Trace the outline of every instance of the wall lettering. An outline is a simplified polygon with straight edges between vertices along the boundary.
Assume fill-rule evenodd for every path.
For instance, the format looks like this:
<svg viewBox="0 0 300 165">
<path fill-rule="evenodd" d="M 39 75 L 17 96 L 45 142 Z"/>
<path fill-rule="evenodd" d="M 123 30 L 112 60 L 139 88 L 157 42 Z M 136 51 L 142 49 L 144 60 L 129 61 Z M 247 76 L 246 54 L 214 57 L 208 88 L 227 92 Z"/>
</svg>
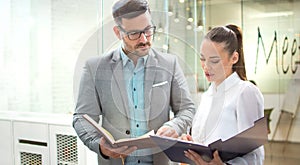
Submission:
<svg viewBox="0 0 300 165">
<path fill-rule="evenodd" d="M 300 52 L 300 45 L 298 47 L 298 44 L 296 38 L 293 39 L 291 47 L 289 52 L 289 39 L 286 35 L 285 37 L 282 45 L 281 64 L 281 70 L 283 74 L 287 74 L 291 69 L 292 74 L 295 74 L 298 68 L 299 67 L 295 64 L 300 62 L 300 53 L 298 55 L 298 59 L 296 58 L 297 50 Z M 260 50 L 259 51 L 260 41 L 263 49 L 263 53 L 266 61 L 266 64 L 268 64 L 271 56 L 272 52 L 275 51 L 276 59 L 276 68 L 277 74 L 280 74 L 279 67 L 279 61 L 278 44 L 277 33 L 278 32 L 274 31 L 274 36 L 268 56 L 267 57 L 266 52 L 262 36 L 260 30 L 259 26 L 258 28 L 258 32 L 257 49 L 256 54 L 255 71 L 254 69 L 255 74 L 257 73 L 257 69 L 258 57 Z M 284 61 L 289 57 L 290 55 L 290 60 L 288 61 Z M 284 65 L 287 64 L 289 65 Z"/>
</svg>

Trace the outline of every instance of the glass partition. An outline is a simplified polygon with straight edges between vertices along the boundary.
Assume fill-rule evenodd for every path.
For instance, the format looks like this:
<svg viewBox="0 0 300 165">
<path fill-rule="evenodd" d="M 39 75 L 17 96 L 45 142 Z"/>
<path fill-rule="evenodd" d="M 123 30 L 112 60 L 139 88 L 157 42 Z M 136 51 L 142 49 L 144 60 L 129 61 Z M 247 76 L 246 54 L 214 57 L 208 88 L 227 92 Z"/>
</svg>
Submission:
<svg viewBox="0 0 300 165">
<path fill-rule="evenodd" d="M 243 2 L 243 26 L 245 42 L 245 56 L 247 64 L 247 71 L 249 78 L 255 80 L 258 84 L 263 93 L 285 93 L 290 84 L 290 80 L 293 79 L 298 69 L 297 62 L 299 63 L 300 57 L 299 49 L 300 35 L 300 14 L 299 10 L 300 2 L 298 1 L 280 0 L 274 1 L 247 1 Z"/>
<path fill-rule="evenodd" d="M 73 89 L 73 78 L 75 65 L 82 46 L 90 35 L 98 25 L 99 19 L 98 14 L 100 10 L 98 0 L 78 1 L 64 0 L 60 1 L 42 0 L 44 1 L 26 0 L 0 0 L 0 7 L 0 94 L 0 111 L 25 111 L 55 113 L 72 113 L 74 108 Z M 90 52 L 96 55 L 97 52 Z"/>
<path fill-rule="evenodd" d="M 119 42 L 112 30 L 114 23 L 111 14 L 111 6 L 116 1 L 94 0 L 79 1 L 65 0 L 58 1 L 48 0 L 41 1 L 27 0 L 1 0 L 0 6 L 0 111 L 23 111 L 61 113 L 72 113 L 74 109 L 74 100 L 77 96 L 78 84 L 85 60 L 92 56 L 100 55 L 118 46 Z M 211 28 L 218 25 L 233 23 L 242 27 L 244 32 L 244 45 L 248 78 L 255 80 L 263 93 L 284 93 L 287 89 L 290 80 L 297 72 L 300 59 L 299 55 L 300 29 L 299 1 L 279 0 L 274 1 L 250 0 L 228 0 L 224 1 L 216 0 L 149 0 L 154 22 L 157 27 L 154 44 L 155 49 L 177 55 L 188 81 L 191 92 L 197 101 L 197 95 L 207 88 L 208 84 L 203 76 L 199 59 L 199 48 L 204 34 Z"/>
</svg>

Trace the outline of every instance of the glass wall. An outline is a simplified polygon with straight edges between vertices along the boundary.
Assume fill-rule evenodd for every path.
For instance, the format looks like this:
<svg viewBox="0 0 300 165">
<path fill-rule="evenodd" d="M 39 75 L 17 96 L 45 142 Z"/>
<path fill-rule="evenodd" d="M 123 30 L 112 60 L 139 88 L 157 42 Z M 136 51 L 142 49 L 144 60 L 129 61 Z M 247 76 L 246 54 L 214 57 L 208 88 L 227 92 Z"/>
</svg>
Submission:
<svg viewBox="0 0 300 165">
<path fill-rule="evenodd" d="M 114 1 L 96 0 L 62 0 L 58 1 L 50 0 L 0 0 L 0 111 L 24 111 L 58 113 L 72 113 L 74 109 L 74 100 L 77 96 L 77 90 L 83 64 L 88 57 L 100 55 L 118 46 L 119 42 L 112 30 L 114 24 L 111 14 L 111 6 Z M 175 54 L 178 58 L 188 81 L 191 92 L 197 102 L 197 94 L 207 88 L 208 84 L 203 76 L 199 61 L 199 48 L 204 34 L 212 27 L 232 23 L 242 26 L 244 33 L 244 45 L 248 78 L 256 81 L 263 93 L 285 93 L 288 87 L 289 82 L 298 69 L 296 63 L 300 61 L 299 48 L 300 39 L 299 28 L 300 17 L 298 8 L 300 7 L 299 1 L 283 0 L 207 0 L 149 0 L 154 22 L 157 27 L 157 32 L 155 36 L 154 47 L 164 52 Z"/>
<path fill-rule="evenodd" d="M 199 52 L 200 42 L 203 38 L 205 22 L 205 2 L 193 0 L 177 1 L 179 0 L 160 1 L 158 0 L 153 4 L 151 6 L 153 10 L 154 21 L 158 27 L 158 31 L 155 40 L 155 47 L 162 51 L 170 53 L 176 55 L 180 61 L 185 74 L 188 81 L 191 92 L 195 97 L 199 90 L 203 91 L 207 87 L 207 83 L 204 81 L 202 72 L 198 72 L 200 68 Z M 151 0 L 150 3 L 153 3 Z"/>
<path fill-rule="evenodd" d="M 98 26 L 99 18 L 98 14 L 101 9 L 97 0 L 74 1 L 68 0 L 55 1 L 51 0 L 45 0 L 41 1 L 35 0 L 0 0 L 0 7 L 0 94 L 0 111 L 25 111 L 55 113 L 68 113 L 73 112 L 74 107 L 73 82 L 74 71 L 79 52 L 86 41 Z"/>
<path fill-rule="evenodd" d="M 254 79 L 258 83 L 261 90 L 265 93 L 285 93 L 290 85 L 290 81 L 294 78 L 298 68 L 296 63 L 300 61 L 300 13 L 299 9 L 300 5 L 300 1 L 282 0 L 277 0 L 273 1 L 267 0 L 264 1 L 260 0 L 258 1 L 245 1 L 243 4 L 243 26 L 245 41 L 245 54 L 247 62 L 247 69 L 249 78 Z"/>
</svg>

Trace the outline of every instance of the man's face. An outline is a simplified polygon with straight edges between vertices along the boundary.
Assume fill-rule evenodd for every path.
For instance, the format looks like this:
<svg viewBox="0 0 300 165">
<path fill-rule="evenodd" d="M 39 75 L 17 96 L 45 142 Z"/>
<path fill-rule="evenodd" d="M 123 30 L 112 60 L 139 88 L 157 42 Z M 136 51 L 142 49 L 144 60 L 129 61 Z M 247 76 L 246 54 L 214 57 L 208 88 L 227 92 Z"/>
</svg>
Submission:
<svg viewBox="0 0 300 165">
<path fill-rule="evenodd" d="M 122 23 L 121 27 L 118 28 L 120 37 L 122 39 L 123 43 L 123 48 L 126 54 L 130 54 L 139 56 L 140 57 L 147 55 L 152 44 L 153 35 L 150 34 L 154 33 L 155 28 L 153 28 L 153 26 L 151 22 L 151 16 L 148 11 L 139 16 L 131 19 L 122 19 Z"/>
</svg>

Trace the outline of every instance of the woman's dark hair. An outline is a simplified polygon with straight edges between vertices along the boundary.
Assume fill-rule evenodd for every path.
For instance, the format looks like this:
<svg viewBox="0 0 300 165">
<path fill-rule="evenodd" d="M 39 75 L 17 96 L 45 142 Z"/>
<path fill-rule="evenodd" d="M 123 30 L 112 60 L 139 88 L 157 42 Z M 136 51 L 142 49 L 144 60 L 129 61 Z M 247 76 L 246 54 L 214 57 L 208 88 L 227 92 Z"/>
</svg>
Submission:
<svg viewBox="0 0 300 165">
<path fill-rule="evenodd" d="M 224 49 L 229 52 L 231 56 L 235 51 L 239 54 L 239 58 L 237 62 L 233 66 L 233 71 L 237 72 L 237 73 L 242 80 L 247 80 L 246 72 L 245 67 L 244 55 L 243 48 L 242 33 L 241 29 L 238 26 L 230 24 L 229 25 L 218 27 L 216 27 L 210 30 L 205 37 L 205 38 L 217 43 L 224 43 L 225 45 Z"/>
<path fill-rule="evenodd" d="M 117 25 L 121 25 L 122 23 L 122 19 L 124 18 L 129 19 L 134 18 L 144 13 L 148 10 L 150 13 L 150 11 L 147 0 L 118 0 L 113 6 L 112 11 L 113 17 Z"/>
</svg>

